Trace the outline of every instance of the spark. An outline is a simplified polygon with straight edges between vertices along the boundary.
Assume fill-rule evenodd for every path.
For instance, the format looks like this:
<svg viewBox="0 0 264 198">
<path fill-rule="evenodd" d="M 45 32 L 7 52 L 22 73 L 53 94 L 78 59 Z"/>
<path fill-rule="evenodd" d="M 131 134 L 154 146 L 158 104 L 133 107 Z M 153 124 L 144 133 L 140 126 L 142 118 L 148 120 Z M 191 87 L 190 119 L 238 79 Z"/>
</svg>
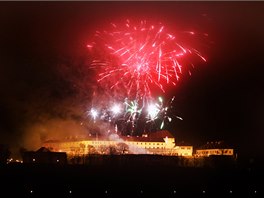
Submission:
<svg viewBox="0 0 264 198">
<path fill-rule="evenodd" d="M 179 120 L 183 120 L 183 118 L 178 116 L 175 117 L 179 119 Z"/>
</svg>

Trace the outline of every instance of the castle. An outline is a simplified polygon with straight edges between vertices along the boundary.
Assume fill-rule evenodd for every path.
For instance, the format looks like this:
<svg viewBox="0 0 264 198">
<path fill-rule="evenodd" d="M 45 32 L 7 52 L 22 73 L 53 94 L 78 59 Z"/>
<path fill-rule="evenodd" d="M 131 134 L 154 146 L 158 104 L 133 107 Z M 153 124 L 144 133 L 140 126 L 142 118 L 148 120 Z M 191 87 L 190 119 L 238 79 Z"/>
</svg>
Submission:
<svg viewBox="0 0 264 198">
<path fill-rule="evenodd" d="M 193 145 L 188 145 L 176 144 L 175 138 L 173 136 L 168 130 L 164 130 L 155 132 L 154 132 L 140 136 L 120 136 L 116 133 L 112 133 L 106 136 L 99 136 L 90 135 L 85 138 L 80 138 L 61 140 L 50 140 L 43 142 L 42 146 L 54 152 L 65 152 L 68 157 L 72 157 L 96 154 L 103 155 L 107 155 L 136 154 L 160 155 L 169 156 L 197 157 L 208 157 L 212 155 L 219 155 L 234 156 L 234 149 L 226 145 L 222 141 L 214 142 L 207 142 L 207 144 L 197 148 L 195 152 L 193 150 Z"/>
<path fill-rule="evenodd" d="M 68 156 L 77 156 L 93 154 L 100 154 L 104 155 L 115 154 L 149 154 L 177 156 L 182 156 L 187 157 L 193 155 L 193 146 L 189 145 L 176 145 L 174 136 L 168 131 L 164 130 L 162 131 L 155 132 L 148 134 L 144 134 L 141 136 L 120 136 L 115 133 L 103 137 L 91 136 L 91 135 L 86 138 L 80 139 L 56 140 L 49 140 L 43 143 L 43 146 L 47 148 L 52 151 L 61 152 L 66 152 Z"/>
</svg>

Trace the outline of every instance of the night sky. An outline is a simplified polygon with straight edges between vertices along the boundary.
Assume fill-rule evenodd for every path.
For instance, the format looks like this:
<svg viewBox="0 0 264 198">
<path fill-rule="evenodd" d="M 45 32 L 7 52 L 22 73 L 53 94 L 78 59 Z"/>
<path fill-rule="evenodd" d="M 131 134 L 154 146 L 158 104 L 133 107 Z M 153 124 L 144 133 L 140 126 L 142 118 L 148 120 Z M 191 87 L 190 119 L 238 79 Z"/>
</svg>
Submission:
<svg viewBox="0 0 264 198">
<path fill-rule="evenodd" d="M 263 67 L 264 25 L 264 2 L 171 2 L 24 2 L 0 2 L 0 94 L 0 131 L 1 143 L 8 144 L 12 147 L 26 147 L 24 140 L 30 128 L 30 137 L 40 133 L 40 127 L 36 127 L 36 123 L 40 124 L 45 132 L 41 132 L 38 138 L 46 139 L 50 125 L 56 130 L 55 124 L 63 125 L 65 120 L 67 125 L 70 120 L 81 120 L 81 116 L 91 99 L 91 87 L 94 87 L 94 75 L 86 68 L 90 59 L 88 55 L 86 45 L 94 32 L 113 21 L 130 19 L 141 20 L 159 21 L 172 29 L 194 31 L 209 34 L 208 38 L 201 41 L 201 49 L 207 58 L 207 62 L 197 64 L 192 72 L 192 76 L 183 77 L 175 88 L 166 93 L 165 98 L 176 96 L 174 104 L 178 115 L 183 116 L 183 121 L 176 121 L 168 128 L 175 134 L 176 141 L 185 141 L 197 146 L 204 144 L 208 141 L 224 140 L 242 155 L 262 155 L 264 148 L 263 140 L 264 136 L 264 71 Z M 59 133 L 63 133 L 63 126 L 61 126 Z M 42 127 L 49 121 L 48 127 Z"/>
</svg>

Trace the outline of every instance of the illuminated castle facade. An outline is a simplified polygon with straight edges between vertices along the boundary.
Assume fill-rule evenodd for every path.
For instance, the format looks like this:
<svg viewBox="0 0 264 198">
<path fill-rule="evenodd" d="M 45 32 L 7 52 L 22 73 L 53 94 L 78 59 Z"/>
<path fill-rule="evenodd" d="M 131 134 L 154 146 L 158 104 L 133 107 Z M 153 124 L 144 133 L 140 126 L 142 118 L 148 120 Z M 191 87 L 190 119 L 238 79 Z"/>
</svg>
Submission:
<svg viewBox="0 0 264 198">
<path fill-rule="evenodd" d="M 87 138 L 83 139 L 66 140 L 62 141 L 58 140 L 50 140 L 43 143 L 43 146 L 53 151 L 60 152 L 66 152 L 68 156 L 77 156 L 93 154 L 100 154 L 104 155 L 115 154 L 149 154 L 179 156 L 183 156 L 188 157 L 193 155 L 193 146 L 188 145 L 184 146 L 179 146 L 175 144 L 175 139 L 170 132 L 166 131 L 160 131 L 152 133 L 139 136 L 119 136 L 115 133 L 105 137 L 100 137 L 88 136 Z"/>
<path fill-rule="evenodd" d="M 198 157 L 208 157 L 212 155 L 221 155 L 230 156 L 234 156 L 234 149 L 227 145 L 222 141 L 217 141 L 215 142 L 206 142 L 208 143 L 204 145 L 197 149 L 196 148 L 196 152 L 195 156 Z"/>
</svg>

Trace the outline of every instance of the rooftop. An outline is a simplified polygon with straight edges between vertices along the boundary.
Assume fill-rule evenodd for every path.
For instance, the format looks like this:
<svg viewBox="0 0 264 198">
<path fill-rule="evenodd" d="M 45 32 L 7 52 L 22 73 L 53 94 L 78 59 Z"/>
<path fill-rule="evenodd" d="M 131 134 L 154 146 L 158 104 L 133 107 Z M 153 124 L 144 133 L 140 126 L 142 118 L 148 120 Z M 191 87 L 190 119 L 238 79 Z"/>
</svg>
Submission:
<svg viewBox="0 0 264 198">
<path fill-rule="evenodd" d="M 163 131 L 159 131 L 143 135 L 144 136 L 119 136 L 116 134 L 111 134 L 107 137 L 108 136 L 95 137 L 97 136 L 89 136 L 86 138 L 74 138 L 62 140 L 48 140 L 44 142 L 46 143 L 54 143 L 63 142 L 82 141 L 88 141 L 86 140 L 99 141 L 120 141 L 124 140 L 125 141 L 147 142 L 164 142 L 164 138 L 168 137 L 169 138 L 174 138 L 172 134 L 169 131 L 165 130 L 161 130 Z"/>
</svg>

